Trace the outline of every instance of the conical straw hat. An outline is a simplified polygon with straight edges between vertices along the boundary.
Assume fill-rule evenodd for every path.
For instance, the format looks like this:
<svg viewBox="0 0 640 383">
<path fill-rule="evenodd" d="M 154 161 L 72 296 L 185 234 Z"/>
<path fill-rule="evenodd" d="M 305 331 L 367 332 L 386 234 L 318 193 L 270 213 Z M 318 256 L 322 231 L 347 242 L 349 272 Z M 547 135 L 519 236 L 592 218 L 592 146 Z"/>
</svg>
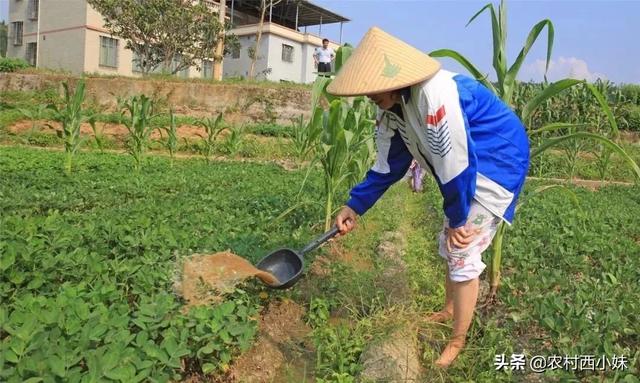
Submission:
<svg viewBox="0 0 640 383">
<path fill-rule="evenodd" d="M 371 94 L 400 89 L 423 81 L 434 75 L 440 68 L 440 63 L 426 54 L 404 42 L 390 35 L 377 27 L 372 27 L 367 33 L 347 61 L 327 88 L 328 93 L 339 96 L 351 96 Z"/>
</svg>

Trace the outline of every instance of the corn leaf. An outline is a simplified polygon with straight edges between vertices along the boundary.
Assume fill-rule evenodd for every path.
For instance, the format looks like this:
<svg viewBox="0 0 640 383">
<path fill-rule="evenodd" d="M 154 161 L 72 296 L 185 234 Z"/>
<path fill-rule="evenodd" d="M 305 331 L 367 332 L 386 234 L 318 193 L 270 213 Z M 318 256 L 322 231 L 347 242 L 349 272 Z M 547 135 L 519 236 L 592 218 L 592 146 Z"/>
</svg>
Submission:
<svg viewBox="0 0 640 383">
<path fill-rule="evenodd" d="M 550 132 L 563 129 L 568 129 L 585 126 L 585 124 L 558 123 L 551 123 L 546 125 L 541 128 L 534 130 L 529 130 L 528 132 L 529 136 L 534 136 L 532 135 L 540 134 L 546 132 Z"/>
<path fill-rule="evenodd" d="M 616 138 L 619 136 L 619 132 L 617 123 L 615 118 L 610 108 L 606 99 L 602 93 L 594 85 L 589 83 L 584 83 L 595 97 L 600 105 L 602 109 L 605 113 L 608 121 L 611 128 L 612 137 Z"/>
<path fill-rule="evenodd" d="M 545 69 L 545 77 L 549 64 L 552 51 L 554 36 L 554 30 L 552 22 L 548 18 L 536 24 L 531 30 L 524 45 L 519 54 L 507 73 L 504 82 L 505 94 L 504 98 L 506 102 L 510 102 L 511 97 L 515 84 L 518 73 L 529 51 L 544 28 L 547 27 L 548 34 L 547 47 L 547 53 Z"/>
<path fill-rule="evenodd" d="M 488 79 L 488 74 L 483 75 L 469 60 L 462 55 L 456 51 L 449 49 L 441 49 L 433 51 L 428 54 L 433 57 L 447 57 L 451 58 L 455 60 L 468 70 L 472 76 L 473 76 L 485 86 L 489 89 L 496 94 L 498 94 L 496 90 L 493 85 Z"/>
</svg>

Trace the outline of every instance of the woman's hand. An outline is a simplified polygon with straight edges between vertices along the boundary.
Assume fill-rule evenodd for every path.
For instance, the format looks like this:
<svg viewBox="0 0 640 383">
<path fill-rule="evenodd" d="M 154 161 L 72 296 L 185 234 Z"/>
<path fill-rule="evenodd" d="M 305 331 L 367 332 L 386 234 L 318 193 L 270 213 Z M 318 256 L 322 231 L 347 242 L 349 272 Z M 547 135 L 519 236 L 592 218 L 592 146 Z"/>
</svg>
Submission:
<svg viewBox="0 0 640 383">
<path fill-rule="evenodd" d="M 339 230 L 339 236 L 345 235 L 356 227 L 357 214 L 354 210 L 347 206 L 344 206 L 340 211 L 336 217 L 335 223 Z"/>
<path fill-rule="evenodd" d="M 473 240 L 478 231 L 477 230 L 467 229 L 463 226 L 456 228 L 447 228 L 446 233 L 446 241 L 447 249 L 450 253 L 455 249 L 463 249 L 467 247 Z"/>
</svg>

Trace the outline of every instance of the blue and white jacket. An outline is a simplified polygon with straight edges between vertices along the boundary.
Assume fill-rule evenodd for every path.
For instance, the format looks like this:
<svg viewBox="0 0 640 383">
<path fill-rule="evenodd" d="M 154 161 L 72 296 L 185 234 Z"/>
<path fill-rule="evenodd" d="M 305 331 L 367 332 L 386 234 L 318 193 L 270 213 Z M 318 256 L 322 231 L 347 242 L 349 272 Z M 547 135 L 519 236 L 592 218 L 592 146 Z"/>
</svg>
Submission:
<svg viewBox="0 0 640 383">
<path fill-rule="evenodd" d="M 444 212 L 452 228 L 463 226 L 466 222 L 472 200 L 476 200 L 494 214 L 508 223 L 512 222 L 517 198 L 523 186 L 529 165 L 529 145 L 524 126 L 512 110 L 496 96 L 476 80 L 440 69 L 436 75 L 424 82 L 413 86 L 403 95 L 401 107 L 403 118 L 390 111 L 379 110 L 376 135 L 377 157 L 376 163 L 367 174 L 365 180 L 352 189 L 347 203 L 357 214 L 362 215 L 374 204 L 391 185 L 404 177 L 413 158 L 424 168 L 430 168 L 437 182 L 444 199 L 443 204 Z"/>
</svg>

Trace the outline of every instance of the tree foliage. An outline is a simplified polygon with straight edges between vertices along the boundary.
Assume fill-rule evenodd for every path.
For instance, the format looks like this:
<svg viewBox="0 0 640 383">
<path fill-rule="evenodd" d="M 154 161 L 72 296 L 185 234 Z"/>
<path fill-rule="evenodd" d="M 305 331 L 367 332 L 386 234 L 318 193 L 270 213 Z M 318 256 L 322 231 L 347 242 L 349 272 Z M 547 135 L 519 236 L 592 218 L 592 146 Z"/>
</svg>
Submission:
<svg viewBox="0 0 640 383">
<path fill-rule="evenodd" d="M 142 74 L 147 74 L 159 68 L 169 71 L 173 74 L 192 66 L 199 66 L 202 60 L 212 60 L 219 33 L 228 27 L 219 22 L 217 12 L 209 7 L 202 1 L 196 2 L 189 0 L 88 0 L 88 3 L 102 15 L 105 21 L 105 26 L 113 35 L 126 39 L 126 48 L 133 51 Z"/>
</svg>

